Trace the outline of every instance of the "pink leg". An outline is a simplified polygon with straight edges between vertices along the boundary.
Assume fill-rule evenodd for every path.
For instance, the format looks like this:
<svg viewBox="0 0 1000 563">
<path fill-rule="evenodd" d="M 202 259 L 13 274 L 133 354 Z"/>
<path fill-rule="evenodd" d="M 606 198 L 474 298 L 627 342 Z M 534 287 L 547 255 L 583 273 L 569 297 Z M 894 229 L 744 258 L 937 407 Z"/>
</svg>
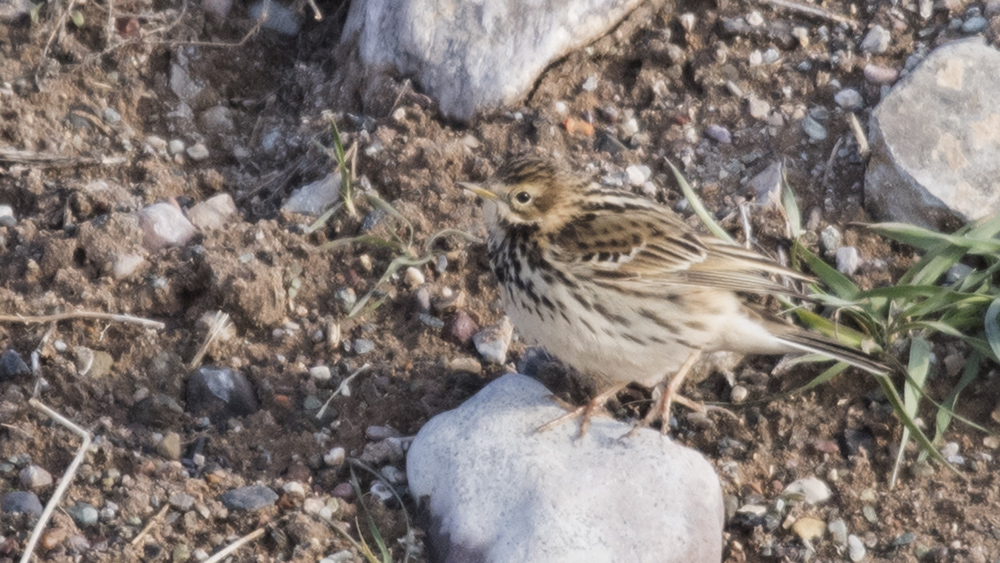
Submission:
<svg viewBox="0 0 1000 563">
<path fill-rule="evenodd" d="M 537 428 L 534 432 L 542 432 L 548 430 L 566 422 L 579 417 L 581 419 L 580 428 L 580 438 L 584 437 L 589 426 L 591 417 L 605 405 L 605 403 L 613 397 L 627 385 L 621 384 L 608 389 L 594 397 L 587 404 L 571 410 L 565 414 Z"/>
</svg>

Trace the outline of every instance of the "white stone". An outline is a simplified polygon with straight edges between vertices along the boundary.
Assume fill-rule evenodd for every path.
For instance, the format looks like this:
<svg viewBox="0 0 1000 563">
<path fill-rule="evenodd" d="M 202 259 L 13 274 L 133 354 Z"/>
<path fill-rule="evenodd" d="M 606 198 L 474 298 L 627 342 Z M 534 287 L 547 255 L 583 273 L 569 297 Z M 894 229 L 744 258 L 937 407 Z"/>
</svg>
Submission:
<svg viewBox="0 0 1000 563">
<path fill-rule="evenodd" d="M 146 260 L 142 254 L 138 253 L 125 252 L 120 254 L 115 255 L 112 265 L 112 276 L 117 280 L 125 280 L 130 278 L 145 264 Z"/>
<path fill-rule="evenodd" d="M 342 447 L 334 447 L 327 452 L 323 457 L 324 463 L 329 467 L 338 467 L 344 464 L 346 457 L 346 450 Z"/>
<path fill-rule="evenodd" d="M 673 563 L 718 563 L 722 558 L 724 514 L 721 487 L 712 466 L 699 453 L 679 445 L 651 429 L 641 429 L 636 435 L 623 439 L 631 425 L 601 417 L 594 418 L 586 435 L 579 438 L 579 424 L 573 421 L 539 433 L 535 428 L 565 413 L 553 402 L 549 391 L 534 379 L 510 373 L 493 382 L 459 408 L 436 416 L 422 428 L 408 451 L 407 474 L 412 496 L 429 509 L 431 525 L 428 539 L 438 553 L 463 553 L 464 560 L 497 563 L 543 561 L 547 563 L 615 561 Z"/>
<path fill-rule="evenodd" d="M 310 215 L 319 215 L 338 200 L 342 183 L 342 176 L 338 173 L 330 173 L 326 177 L 306 185 L 294 191 L 282 207 L 283 210 Z"/>
<path fill-rule="evenodd" d="M 229 218 L 236 214 L 237 209 L 234 201 L 229 193 L 221 193 L 195 205 L 187 210 L 187 215 L 192 224 L 201 230 L 207 230 L 220 229 L 225 226 Z"/>
<path fill-rule="evenodd" d="M 891 40 L 891 33 L 880 25 L 876 25 L 871 28 L 862 41 L 860 45 L 860 49 L 865 52 L 876 54 L 884 53 L 888 50 Z"/>
<path fill-rule="evenodd" d="M 192 160 L 199 161 L 206 160 L 209 156 L 209 149 L 202 143 L 195 143 L 195 144 L 187 148 L 185 152 Z"/>
<path fill-rule="evenodd" d="M 415 288 L 425 283 L 425 277 L 419 269 L 411 266 L 406 269 L 404 276 L 407 285 L 411 288 Z"/>
<path fill-rule="evenodd" d="M 168 154 L 174 155 L 182 153 L 185 149 L 185 144 L 183 140 L 177 139 L 173 139 L 168 142 L 167 149 Z"/>
<path fill-rule="evenodd" d="M 848 88 L 839 91 L 834 96 L 834 101 L 842 108 L 849 111 L 860 108 L 863 104 L 863 99 L 861 94 L 856 89 Z"/>
<path fill-rule="evenodd" d="M 856 563 L 862 561 L 866 554 L 866 550 L 864 544 L 858 536 L 852 534 L 848 536 L 848 547 L 850 560 Z"/>
<path fill-rule="evenodd" d="M 630 186 L 640 186 L 650 179 L 652 172 L 648 166 L 642 165 L 631 165 L 626 168 L 626 172 Z"/>
<path fill-rule="evenodd" d="M 319 381 L 328 381 L 332 378 L 332 374 L 330 368 L 324 365 L 325 366 L 317 366 L 310 368 L 309 372 L 312 379 Z"/>
<path fill-rule="evenodd" d="M 996 187 L 1000 173 L 1000 52 L 978 38 L 952 42 L 936 49 L 890 92 L 873 112 L 870 127 L 872 154 L 865 177 L 866 200 L 877 216 L 894 221 L 904 221 L 938 229 L 944 219 L 952 217 L 964 222 L 1000 214 L 1000 190 Z"/>
<path fill-rule="evenodd" d="M 841 273 L 849 276 L 855 273 L 860 263 L 860 256 L 856 247 L 850 246 L 838 248 L 835 254 L 837 270 Z"/>
<path fill-rule="evenodd" d="M 500 321 L 477 332 L 473 337 L 473 343 L 484 360 L 496 364 L 504 364 L 509 346 L 513 335 L 513 325 L 508 317 L 504 316 Z"/>
<path fill-rule="evenodd" d="M 828 485 L 824 482 L 814 476 L 811 476 L 794 481 L 784 488 L 784 494 L 801 494 L 807 504 L 814 505 L 824 502 L 829 499 L 832 494 Z"/>
<path fill-rule="evenodd" d="M 139 225 L 143 232 L 143 245 L 149 250 L 153 251 L 174 246 L 181 246 L 190 240 L 197 232 L 194 227 L 175 203 L 161 202 L 146 207 L 139 214 Z"/>
<path fill-rule="evenodd" d="M 501 2 L 493 0 L 471 0 L 460 2 L 452 0 L 359 0 L 351 3 L 342 37 L 345 42 L 357 41 L 361 60 L 370 70 L 393 67 L 401 74 L 415 77 L 427 94 L 438 99 L 440 110 L 449 118 L 469 120 L 477 111 L 512 104 L 530 91 L 541 72 L 557 59 L 603 35 L 638 4 L 641 0 L 510 0 Z"/>
</svg>

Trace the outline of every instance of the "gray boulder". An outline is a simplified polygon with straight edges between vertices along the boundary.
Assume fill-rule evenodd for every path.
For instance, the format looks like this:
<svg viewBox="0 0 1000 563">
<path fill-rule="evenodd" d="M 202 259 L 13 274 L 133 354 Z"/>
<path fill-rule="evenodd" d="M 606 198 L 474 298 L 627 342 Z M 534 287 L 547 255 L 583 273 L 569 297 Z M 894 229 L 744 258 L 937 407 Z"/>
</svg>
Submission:
<svg viewBox="0 0 1000 563">
<path fill-rule="evenodd" d="M 579 438 L 579 423 L 571 422 L 537 434 L 535 428 L 564 414 L 541 384 L 525 375 L 509 374 L 495 381 L 457 409 L 436 416 L 422 428 L 408 451 L 407 474 L 412 494 L 429 514 L 428 530 L 430 561 L 454 563 L 470 561 L 497 563 L 534 561 L 559 562 L 719 562 L 722 557 L 723 508 L 721 487 L 711 464 L 698 453 L 648 429 L 623 439 L 632 426 L 603 417 L 595 417 L 585 438 Z"/>
<path fill-rule="evenodd" d="M 601 36 L 639 4 L 639 0 L 502 0 L 355 0 L 351 5 L 343 34 L 345 42 L 357 39 L 361 62 L 370 69 L 391 68 L 415 79 L 428 95 L 437 98 L 441 112 L 452 119 L 467 120 L 478 111 L 512 103 L 528 92 L 541 72 L 555 60 Z"/>
<path fill-rule="evenodd" d="M 936 49 L 909 75 L 898 84 L 873 112 L 870 127 L 872 154 L 866 173 L 866 200 L 874 213 L 883 218 L 939 228 L 958 221 L 964 222 L 1000 213 L 1000 59 L 1000 51 L 986 45 L 980 37 L 950 43 Z"/>
</svg>

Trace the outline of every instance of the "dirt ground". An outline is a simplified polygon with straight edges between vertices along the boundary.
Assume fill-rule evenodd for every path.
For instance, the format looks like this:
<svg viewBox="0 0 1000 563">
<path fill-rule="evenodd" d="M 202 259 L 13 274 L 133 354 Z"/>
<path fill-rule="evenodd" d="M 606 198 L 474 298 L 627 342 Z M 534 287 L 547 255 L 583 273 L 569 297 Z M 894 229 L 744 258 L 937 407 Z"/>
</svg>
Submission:
<svg viewBox="0 0 1000 563">
<path fill-rule="evenodd" d="M 379 286 L 370 311 L 347 319 L 351 298 L 367 294 L 402 250 L 361 243 L 322 250 L 323 243 L 360 234 L 406 237 L 406 229 L 391 213 L 375 210 L 363 195 L 374 192 L 413 223 L 413 256 L 442 228 L 483 234 L 478 207 L 453 182 L 483 180 L 508 156 L 528 150 L 556 153 L 599 178 L 619 178 L 628 164 L 647 164 L 654 174 L 646 195 L 685 209 L 666 163 L 676 162 L 725 227 L 742 237 L 739 206 L 748 199 L 746 181 L 775 161 L 783 159 L 804 213 L 813 246 L 826 225 L 836 225 L 863 257 L 857 280 L 868 287 L 886 284 L 913 260 L 912 251 L 871 236 L 849 222 L 870 220 L 863 208 L 864 161 L 834 93 L 852 87 L 864 97 L 856 116 L 865 123 L 883 88 L 864 77 L 866 64 L 901 70 L 910 56 L 963 34 L 951 21 L 984 6 L 947 0 L 925 21 L 914 4 L 826 2 L 821 9 L 856 20 L 857 27 L 745 0 L 643 5 L 613 33 L 551 66 L 522 106 L 462 124 L 448 123 L 410 80 L 385 78 L 358 90 L 359 74 L 338 42 L 346 5 L 322 3 L 323 21 L 308 18 L 294 38 L 252 28 L 246 5 L 236 5 L 225 21 L 179 0 L 120 0 L 79 4 L 80 26 L 64 14 L 64 3 L 41 5 L 35 22 L 27 15 L 0 25 L 0 203 L 12 206 L 16 222 L 0 222 L 0 315 L 32 316 L 81 311 L 121 313 L 163 322 L 163 328 L 94 319 L 0 323 L 0 349 L 37 357 L 39 370 L 0 382 L 0 480 L 3 492 L 22 489 L 22 469 L 34 464 L 59 477 L 72 460 L 80 440 L 27 405 L 33 395 L 96 435 L 95 441 L 62 504 L 88 503 L 99 511 L 98 521 L 83 524 L 72 510 L 58 511 L 36 550 L 37 561 L 197 561 L 261 527 L 265 533 L 233 554 L 234 561 L 362 561 L 356 540 L 375 545 L 365 515 L 370 511 L 396 562 L 404 559 L 407 513 L 394 498 L 378 500 L 386 485 L 357 468 L 361 499 L 351 489 L 352 471 L 330 449 L 365 460 L 401 492 L 403 459 L 384 445 L 417 432 L 432 416 L 460 404 L 507 368 L 482 363 L 469 340 L 465 315 L 481 328 L 502 317 L 482 244 L 447 236 L 432 248 L 442 256 L 418 268 L 426 282 L 418 288 L 401 272 Z M 717 466 L 731 510 L 748 505 L 769 507 L 764 515 L 734 514 L 726 527 L 726 562 L 849 560 L 830 533 L 809 542 L 791 524 L 807 515 L 828 523 L 840 518 L 866 546 L 865 561 L 1000 561 L 1000 497 L 996 440 L 957 425 L 946 438 L 963 458 L 958 475 L 908 454 L 902 481 L 891 491 L 887 484 L 901 431 L 875 381 L 854 371 L 802 395 L 762 402 L 809 380 L 815 371 L 769 376 L 776 359 L 752 359 L 734 372 L 750 401 L 732 407 L 740 420 L 679 416 L 675 438 L 703 452 Z M 186 209 L 219 193 L 231 194 L 239 212 L 218 229 L 200 232 L 185 245 L 153 251 L 132 272 L 115 270 L 116 259 L 137 249 L 134 213 L 156 202 L 171 201 Z M 307 228 L 316 219 L 279 210 L 292 191 L 333 171 L 326 111 L 334 113 L 346 145 L 358 144 L 358 216 L 340 210 L 314 232 Z M 193 410 L 187 386 L 209 325 L 205 319 L 218 310 L 232 315 L 233 328 L 210 346 L 198 365 L 228 366 L 247 377 L 260 404 L 254 415 L 208 419 Z M 990 429 L 997 396 L 995 371 L 967 390 L 959 410 Z M 775 256 L 788 247 L 781 215 L 750 205 L 757 247 Z M 230 510 L 219 500 L 223 492 L 256 482 L 272 487 L 281 498 L 259 511 Z M 776 509 L 784 486 L 807 475 L 825 480 L 834 494 L 817 507 L 790 500 Z M 33 521 L 4 514 L 0 522 L 0 562 L 21 557 Z M 697 399 L 729 403 L 731 385 L 716 373 L 688 392 Z M 877 56 L 858 51 L 859 38 L 875 23 L 893 32 L 888 50 Z M 178 64 L 202 89 L 183 105 L 173 87 Z M 776 111 L 768 120 L 754 118 L 742 96 L 752 92 Z M 209 156 L 167 152 L 166 140 L 205 145 Z M 370 364 L 318 419 L 317 412 L 350 373 Z M 800 124 L 807 114 L 827 128 L 826 139 L 811 139 Z M 956 378 L 941 368 L 931 390 L 946 393 Z M 226 107 L 231 124 L 209 120 L 206 109 Z M 992 43 L 1000 23 L 994 16 L 984 33 Z M 525 347 L 515 341 L 508 359 L 515 364 Z M 179 451 L 162 443 L 173 432 L 180 437 Z M 44 504 L 54 491 L 51 485 L 36 491 Z"/>
</svg>

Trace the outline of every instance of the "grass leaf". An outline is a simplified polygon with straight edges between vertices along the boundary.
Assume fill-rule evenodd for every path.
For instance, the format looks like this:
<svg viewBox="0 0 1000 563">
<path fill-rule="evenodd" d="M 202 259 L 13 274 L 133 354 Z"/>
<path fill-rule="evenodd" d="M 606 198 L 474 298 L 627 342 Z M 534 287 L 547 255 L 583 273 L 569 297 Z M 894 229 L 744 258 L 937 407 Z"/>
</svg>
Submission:
<svg viewBox="0 0 1000 563">
<path fill-rule="evenodd" d="M 854 282 L 829 265 L 802 245 L 796 241 L 793 247 L 793 252 L 802 257 L 816 276 L 822 281 L 839 297 L 846 300 L 856 300 L 860 290 Z"/>
<path fill-rule="evenodd" d="M 733 243 L 733 239 L 714 219 L 704 206 L 700 199 L 678 169 L 667 159 L 667 163 L 671 170 L 683 194 L 694 212 L 713 235 L 728 242 Z"/>
<path fill-rule="evenodd" d="M 984 323 L 985 334 L 987 342 L 996 357 L 1000 358 L 1000 297 L 993 300 L 986 312 Z"/>
</svg>

